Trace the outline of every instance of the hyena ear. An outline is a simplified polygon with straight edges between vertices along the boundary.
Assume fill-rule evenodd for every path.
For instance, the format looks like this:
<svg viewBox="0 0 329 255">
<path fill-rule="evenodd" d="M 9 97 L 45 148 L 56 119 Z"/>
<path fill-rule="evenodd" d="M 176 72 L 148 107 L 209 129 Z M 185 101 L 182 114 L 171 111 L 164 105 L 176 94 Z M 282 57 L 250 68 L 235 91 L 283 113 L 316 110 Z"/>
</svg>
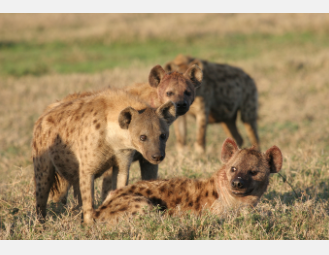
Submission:
<svg viewBox="0 0 329 255">
<path fill-rule="evenodd" d="M 159 107 L 157 108 L 156 113 L 162 118 L 164 118 L 168 125 L 170 125 L 175 121 L 176 117 L 176 108 L 175 104 L 171 101 L 167 101 L 169 102 L 165 103 Z"/>
<path fill-rule="evenodd" d="M 136 110 L 131 107 L 128 107 L 126 108 L 120 112 L 118 119 L 119 124 L 122 129 L 128 129 L 130 123 L 134 115 L 138 114 L 137 110 Z"/>
<path fill-rule="evenodd" d="M 232 138 L 227 138 L 224 142 L 222 146 L 221 155 L 221 160 L 224 164 L 228 162 L 235 152 L 239 150 L 238 146 Z"/>
<path fill-rule="evenodd" d="M 151 70 L 149 76 L 149 84 L 153 87 L 157 88 L 159 84 L 163 78 L 166 73 L 164 69 L 159 65 L 155 65 Z"/>
<path fill-rule="evenodd" d="M 202 71 L 203 69 L 203 65 L 201 61 L 197 59 L 193 60 L 189 65 L 189 66 L 193 66 L 194 64 L 198 66 Z"/>
<path fill-rule="evenodd" d="M 177 70 L 179 70 L 178 66 L 172 62 L 167 62 L 169 63 L 165 64 L 164 69 L 166 72 L 171 72 Z"/>
<path fill-rule="evenodd" d="M 203 77 L 203 73 L 199 66 L 195 64 L 188 68 L 184 74 L 185 77 L 191 80 L 195 87 L 196 88 L 197 88 L 201 85 Z"/>
<path fill-rule="evenodd" d="M 268 161 L 270 168 L 270 173 L 277 173 L 281 170 L 282 166 L 282 154 L 280 149 L 276 146 L 273 146 L 265 152 L 265 156 L 267 161 Z"/>
</svg>

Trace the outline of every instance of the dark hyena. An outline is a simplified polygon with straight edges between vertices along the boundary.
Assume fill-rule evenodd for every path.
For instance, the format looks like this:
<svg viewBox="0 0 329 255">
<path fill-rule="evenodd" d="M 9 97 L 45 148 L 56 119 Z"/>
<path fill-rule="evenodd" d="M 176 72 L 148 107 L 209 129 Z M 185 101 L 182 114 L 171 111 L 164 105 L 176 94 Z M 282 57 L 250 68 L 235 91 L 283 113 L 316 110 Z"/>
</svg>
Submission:
<svg viewBox="0 0 329 255">
<path fill-rule="evenodd" d="M 197 65 L 203 70 L 203 85 L 196 92 L 196 98 L 188 113 L 193 115 L 196 119 L 197 130 L 195 148 L 197 152 L 202 153 L 205 151 L 205 141 L 207 123 L 221 123 L 228 136 L 234 138 L 240 147 L 243 143 L 243 140 L 237 129 L 236 122 L 237 112 L 240 111 L 242 120 L 246 129 L 251 142 L 258 149 L 260 149 L 257 128 L 258 95 L 256 85 L 252 78 L 241 69 L 230 65 L 213 63 L 207 61 L 180 55 L 178 55 L 173 61 L 166 64 L 165 71 L 178 71 L 183 72 L 192 66 Z M 182 116 L 176 120 L 174 126 L 177 139 L 177 149 L 182 150 L 186 143 L 186 116 Z"/>
</svg>

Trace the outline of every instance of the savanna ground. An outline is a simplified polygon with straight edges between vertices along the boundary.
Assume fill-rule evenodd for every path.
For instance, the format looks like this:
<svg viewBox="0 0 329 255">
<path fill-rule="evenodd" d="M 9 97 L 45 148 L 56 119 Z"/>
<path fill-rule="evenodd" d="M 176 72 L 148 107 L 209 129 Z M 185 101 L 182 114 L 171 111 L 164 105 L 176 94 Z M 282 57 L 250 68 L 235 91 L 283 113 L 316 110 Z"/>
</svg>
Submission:
<svg viewBox="0 0 329 255">
<path fill-rule="evenodd" d="M 0 239 L 329 239 L 329 99 L 329 15 L 323 14 L 214 14 L 155 14 L 92 14 L 88 15 L 52 14 L 45 15 L 19 14 L 0 14 L 0 175 Z M 239 66 L 255 79 L 259 92 L 259 133 L 263 151 L 274 145 L 280 147 L 284 156 L 283 168 L 280 173 L 272 176 L 269 187 L 256 208 L 245 210 L 239 213 L 233 211 L 221 216 L 206 213 L 199 218 L 191 215 L 182 218 L 162 216 L 155 213 L 144 218 L 121 222 L 118 226 L 111 227 L 101 224 L 85 227 L 81 225 L 81 215 L 71 210 L 75 204 L 71 190 L 67 208 L 48 204 L 48 219 L 45 225 L 41 225 L 36 221 L 33 173 L 30 145 L 34 123 L 46 106 L 70 93 L 101 88 L 108 86 L 121 87 L 137 82 L 147 81 L 149 70 L 156 64 L 165 64 L 179 53 L 188 54 L 213 61 Z M 188 150 L 185 156 L 177 156 L 173 128 L 168 142 L 166 159 L 160 165 L 160 177 L 186 176 L 191 178 L 208 177 L 221 166 L 219 156 L 221 145 L 226 137 L 220 125 L 210 125 L 207 134 L 207 154 L 201 157 L 195 154 L 193 150 L 195 127 L 193 119 L 189 119 Z M 135 162 L 131 169 L 130 184 L 140 179 L 139 166 Z M 245 141 L 244 146 L 250 146 L 243 124 L 238 119 L 238 125 Z M 101 178 L 96 183 L 96 205 L 100 204 Z"/>
</svg>

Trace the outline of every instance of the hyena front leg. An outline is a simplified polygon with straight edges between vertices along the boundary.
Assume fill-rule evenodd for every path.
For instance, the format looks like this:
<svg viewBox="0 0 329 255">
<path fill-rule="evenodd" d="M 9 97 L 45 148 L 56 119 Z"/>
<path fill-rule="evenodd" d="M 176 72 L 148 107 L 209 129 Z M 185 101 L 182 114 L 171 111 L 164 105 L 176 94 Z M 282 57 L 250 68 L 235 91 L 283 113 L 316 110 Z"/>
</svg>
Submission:
<svg viewBox="0 0 329 255">
<path fill-rule="evenodd" d="M 185 151 L 186 141 L 187 132 L 186 121 L 186 115 L 185 115 L 178 117 L 173 124 L 176 138 L 176 148 L 179 153 L 181 153 Z"/>
<path fill-rule="evenodd" d="M 101 196 L 102 198 L 102 202 L 104 201 L 109 193 L 112 189 L 112 180 L 113 168 L 108 169 L 103 175 L 102 190 Z"/>
<path fill-rule="evenodd" d="M 126 186 L 128 184 L 129 176 L 129 171 L 135 152 L 135 150 L 126 149 L 121 151 L 116 154 L 116 166 L 113 166 L 112 177 L 112 190 Z"/>
<path fill-rule="evenodd" d="M 205 153 L 206 139 L 206 132 L 209 113 L 209 110 L 203 97 L 197 97 L 194 102 L 193 107 L 195 108 L 196 122 L 196 134 L 195 151 L 200 154 L 201 154 Z"/>
<path fill-rule="evenodd" d="M 79 182 L 81 198 L 83 215 L 83 220 L 84 224 L 88 225 L 92 223 L 93 208 L 94 182 L 94 177 L 89 169 L 82 167 L 81 166 L 79 178 Z"/>
<path fill-rule="evenodd" d="M 141 174 L 142 180 L 156 180 L 158 177 L 158 165 L 156 165 L 152 164 L 143 158 L 141 159 L 139 159 L 140 168 L 141 170 Z"/>
<path fill-rule="evenodd" d="M 46 207 L 49 194 L 51 188 L 54 182 L 55 168 L 52 163 L 48 154 L 44 154 L 40 156 L 34 158 L 33 157 L 35 182 L 36 208 L 37 217 L 39 221 L 43 223 L 45 219 L 46 215 Z"/>
</svg>

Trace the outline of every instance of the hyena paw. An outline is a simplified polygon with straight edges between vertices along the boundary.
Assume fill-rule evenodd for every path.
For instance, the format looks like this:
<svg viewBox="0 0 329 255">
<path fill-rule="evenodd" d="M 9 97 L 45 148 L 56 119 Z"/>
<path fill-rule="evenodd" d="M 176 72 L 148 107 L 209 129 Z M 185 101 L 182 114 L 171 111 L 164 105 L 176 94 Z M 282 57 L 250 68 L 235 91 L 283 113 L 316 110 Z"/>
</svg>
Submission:
<svg viewBox="0 0 329 255">
<path fill-rule="evenodd" d="M 201 144 L 196 143 L 194 144 L 195 152 L 200 155 L 206 154 L 205 153 L 205 147 L 200 145 Z"/>
</svg>

